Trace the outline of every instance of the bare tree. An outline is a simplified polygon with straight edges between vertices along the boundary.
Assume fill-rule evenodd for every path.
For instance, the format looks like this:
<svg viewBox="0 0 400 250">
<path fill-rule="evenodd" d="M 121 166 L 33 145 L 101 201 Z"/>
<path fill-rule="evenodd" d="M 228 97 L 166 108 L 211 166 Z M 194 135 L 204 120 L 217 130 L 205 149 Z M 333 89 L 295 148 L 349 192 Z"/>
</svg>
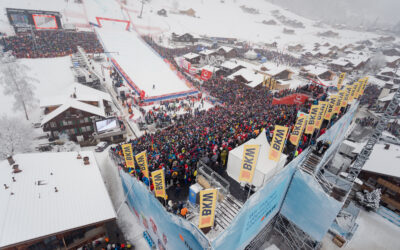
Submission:
<svg viewBox="0 0 400 250">
<path fill-rule="evenodd" d="M 7 157 L 7 155 L 12 155 L 16 153 L 22 153 L 32 151 L 33 147 L 33 142 L 35 135 L 34 131 L 31 125 L 27 122 L 16 117 L 10 117 L 3 115 L 5 116 L 0 117 L 0 159 L 3 159 Z"/>
<path fill-rule="evenodd" d="M 12 95 L 15 100 L 13 106 L 14 110 L 19 110 L 23 109 L 25 113 L 26 119 L 29 120 L 28 111 L 37 105 L 37 101 L 34 96 L 34 92 L 35 86 L 31 83 L 39 81 L 31 77 L 27 76 L 27 71 L 31 69 L 27 65 L 22 64 L 9 52 L 2 52 L 2 48 L 0 48 L 0 84 L 3 85 L 3 93 L 6 95 Z"/>
</svg>

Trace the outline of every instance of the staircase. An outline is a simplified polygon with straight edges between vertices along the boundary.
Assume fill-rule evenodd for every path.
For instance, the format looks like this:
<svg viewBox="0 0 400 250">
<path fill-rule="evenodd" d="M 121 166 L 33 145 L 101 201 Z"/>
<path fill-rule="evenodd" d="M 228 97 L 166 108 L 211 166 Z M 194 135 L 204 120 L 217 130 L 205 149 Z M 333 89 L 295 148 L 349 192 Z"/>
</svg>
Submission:
<svg viewBox="0 0 400 250">
<path fill-rule="evenodd" d="M 216 222 L 222 229 L 226 229 L 231 223 L 232 221 L 236 216 L 243 205 L 243 204 L 236 199 L 232 196 L 228 194 L 221 202 L 219 202 L 215 211 L 215 216 Z"/>
<path fill-rule="evenodd" d="M 321 186 L 324 191 L 329 194 L 331 193 L 333 187 L 332 185 L 319 170 L 318 173 L 315 173 L 315 170 L 318 165 L 321 161 L 323 156 L 319 156 L 313 153 L 313 149 L 311 147 L 310 150 L 306 158 L 302 164 L 301 169 L 305 172 L 313 176 Z"/>
</svg>

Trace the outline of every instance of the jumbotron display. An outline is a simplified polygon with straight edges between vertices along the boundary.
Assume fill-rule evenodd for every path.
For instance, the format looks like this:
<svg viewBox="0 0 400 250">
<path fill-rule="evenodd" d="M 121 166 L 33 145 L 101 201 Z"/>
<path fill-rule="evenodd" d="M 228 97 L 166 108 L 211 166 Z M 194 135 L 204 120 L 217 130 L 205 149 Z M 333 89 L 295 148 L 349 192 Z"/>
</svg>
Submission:
<svg viewBox="0 0 400 250">
<path fill-rule="evenodd" d="M 26 32 L 30 30 L 53 30 L 62 29 L 61 20 L 61 15 L 59 12 L 49 11 L 34 10 L 20 9 L 7 8 L 7 14 L 10 24 L 13 26 L 16 33 L 22 32 Z"/>
</svg>

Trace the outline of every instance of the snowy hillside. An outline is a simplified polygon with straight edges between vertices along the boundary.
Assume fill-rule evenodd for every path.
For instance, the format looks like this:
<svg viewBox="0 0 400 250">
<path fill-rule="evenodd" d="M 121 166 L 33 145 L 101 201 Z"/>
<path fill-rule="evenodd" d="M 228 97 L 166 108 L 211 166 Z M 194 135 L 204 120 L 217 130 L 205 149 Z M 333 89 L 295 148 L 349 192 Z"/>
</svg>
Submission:
<svg viewBox="0 0 400 250">
<path fill-rule="evenodd" d="M 315 22 L 301 17 L 265 1 L 226 0 L 224 2 L 212 0 L 189 0 L 185 1 L 167 0 L 154 0 L 144 5 L 142 19 L 138 18 L 141 6 L 140 1 L 127 1 L 127 5 L 125 9 L 129 12 L 133 24 L 137 27 L 138 31 L 145 34 L 150 33 L 172 32 L 181 33 L 188 32 L 199 35 L 203 35 L 235 38 L 242 39 L 254 42 L 261 42 L 270 43 L 276 41 L 279 47 L 287 47 L 287 45 L 299 43 L 305 45 L 317 42 L 322 43 L 328 42 L 335 45 L 344 45 L 365 39 L 370 39 L 378 36 L 370 33 L 331 29 L 314 27 Z M 292 28 L 291 26 L 285 25 L 280 21 L 283 16 L 287 20 L 301 22 L 305 28 Z M 325 38 L 317 36 L 318 33 L 327 31 L 328 30 L 339 33 L 339 38 Z M 191 7 L 195 12 L 195 17 L 179 14 L 178 11 L 190 9 Z M 244 11 L 240 6 L 244 6 L 248 9 L 253 8 L 260 13 L 257 14 L 251 14 Z M 157 15 L 157 11 L 163 8 L 167 10 L 167 17 Z M 285 28 L 294 30 L 294 35 L 282 33 Z M 261 22 L 273 20 L 278 24 L 274 25 L 264 24 Z M 124 18 L 120 11 L 115 18 Z M 87 0 L 86 3 L 94 2 L 96 0 Z M 119 11 L 114 10 L 111 14 L 115 14 Z M 96 3 L 103 5 L 100 0 Z M 280 16 L 279 21 L 276 16 Z"/>
</svg>

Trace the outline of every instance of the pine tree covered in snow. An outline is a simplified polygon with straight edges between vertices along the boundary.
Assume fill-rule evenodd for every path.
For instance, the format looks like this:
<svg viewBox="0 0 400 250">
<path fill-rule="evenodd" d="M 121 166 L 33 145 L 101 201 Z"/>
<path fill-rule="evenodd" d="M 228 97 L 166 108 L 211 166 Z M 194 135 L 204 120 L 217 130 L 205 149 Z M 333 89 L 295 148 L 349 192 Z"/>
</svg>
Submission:
<svg viewBox="0 0 400 250">
<path fill-rule="evenodd" d="M 27 122 L 16 117 L 1 116 L 0 119 L 0 159 L 3 159 L 7 157 L 7 155 L 12 155 L 18 153 L 30 152 L 33 148 L 34 132 L 32 126 Z"/>
<path fill-rule="evenodd" d="M 31 83 L 39 81 L 28 76 L 26 72 L 30 69 L 26 65 L 22 64 L 9 52 L 3 52 L 0 46 L 0 84 L 3 85 L 3 91 L 5 95 L 9 95 L 13 96 L 15 100 L 13 106 L 14 110 L 23 110 L 25 114 L 27 120 L 29 120 L 28 114 L 29 110 L 37 105 L 37 101 L 34 96 L 34 85 Z"/>
</svg>

